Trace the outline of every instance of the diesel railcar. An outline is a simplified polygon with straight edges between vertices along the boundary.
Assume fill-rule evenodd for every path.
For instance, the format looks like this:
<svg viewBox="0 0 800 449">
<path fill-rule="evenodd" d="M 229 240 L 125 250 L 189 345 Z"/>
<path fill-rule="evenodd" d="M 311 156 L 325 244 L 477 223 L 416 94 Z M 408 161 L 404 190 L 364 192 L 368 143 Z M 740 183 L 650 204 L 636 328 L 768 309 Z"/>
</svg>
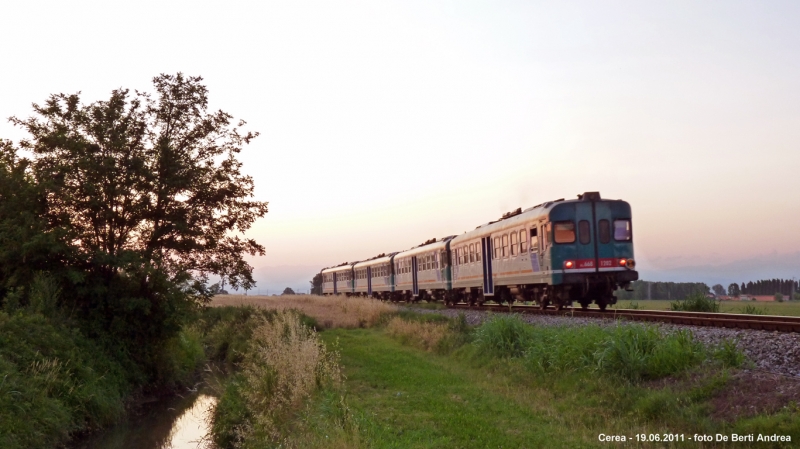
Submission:
<svg viewBox="0 0 800 449">
<path fill-rule="evenodd" d="M 374 293 L 369 285 L 359 287 L 337 284 L 337 278 L 353 277 L 353 264 L 323 270 L 323 292 L 327 294 L 346 293 L 364 293 L 384 299 L 414 301 L 423 300 L 479 304 L 490 299 L 500 304 L 521 301 L 535 302 L 542 308 L 552 305 L 557 309 L 577 302 L 584 308 L 594 301 L 601 310 L 616 302 L 613 292 L 618 288 L 624 288 L 638 278 L 634 262 L 631 207 L 627 202 L 619 200 L 603 200 L 598 192 L 586 192 L 574 200 L 554 200 L 524 210 L 518 209 L 464 234 L 431 241 L 388 258 L 387 287 Z"/>
</svg>

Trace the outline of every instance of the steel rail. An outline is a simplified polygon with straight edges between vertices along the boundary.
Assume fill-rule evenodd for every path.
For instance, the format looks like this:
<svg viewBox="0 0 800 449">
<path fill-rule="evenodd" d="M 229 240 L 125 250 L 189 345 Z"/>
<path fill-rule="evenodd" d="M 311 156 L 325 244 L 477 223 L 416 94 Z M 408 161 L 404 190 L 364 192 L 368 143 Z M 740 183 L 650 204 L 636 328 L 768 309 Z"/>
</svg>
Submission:
<svg viewBox="0 0 800 449">
<path fill-rule="evenodd" d="M 519 313 L 607 319 L 625 319 L 633 321 L 642 321 L 661 322 L 684 325 L 703 326 L 800 333 L 800 317 L 792 317 L 768 315 L 755 315 L 716 313 L 664 311 L 629 309 L 617 309 L 602 311 L 595 309 L 566 308 L 559 311 L 551 308 L 542 310 L 535 306 L 517 305 L 512 306 L 496 305 L 471 306 L 462 303 L 451 306 L 457 309 L 488 310 L 498 312 L 515 312 Z"/>
</svg>

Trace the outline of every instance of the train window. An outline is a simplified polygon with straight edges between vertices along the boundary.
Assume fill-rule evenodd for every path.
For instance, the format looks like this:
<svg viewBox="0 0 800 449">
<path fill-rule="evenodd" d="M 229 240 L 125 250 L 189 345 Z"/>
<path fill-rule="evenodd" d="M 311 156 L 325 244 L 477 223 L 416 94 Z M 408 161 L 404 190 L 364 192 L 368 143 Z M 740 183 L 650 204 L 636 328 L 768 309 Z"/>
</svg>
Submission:
<svg viewBox="0 0 800 449">
<path fill-rule="evenodd" d="M 562 222 L 556 222 L 554 225 L 554 239 L 555 243 L 574 243 L 576 239 L 575 232 L 575 227 L 574 222 L 568 221 Z"/>
<path fill-rule="evenodd" d="M 585 220 L 581 220 L 578 227 L 579 233 L 579 239 L 581 244 L 589 244 L 591 240 L 589 221 Z"/>
<path fill-rule="evenodd" d="M 527 251 L 527 233 L 525 230 L 521 230 L 520 232 L 519 230 L 520 250 L 520 254 L 526 253 Z"/>
<path fill-rule="evenodd" d="M 476 249 L 475 258 L 476 262 L 480 262 L 481 260 L 481 247 L 480 245 L 476 243 L 475 245 Z"/>
<path fill-rule="evenodd" d="M 463 247 L 457 249 L 458 260 L 458 264 L 461 265 L 464 263 L 463 251 Z"/>
<path fill-rule="evenodd" d="M 493 247 L 493 252 L 492 250 L 493 255 L 493 259 L 499 259 L 500 249 L 501 246 L 500 241 L 500 237 L 496 237 L 494 238 Z"/>
<path fill-rule="evenodd" d="M 502 238 L 502 257 L 504 258 L 508 257 L 508 235 L 503 235 Z"/>
<path fill-rule="evenodd" d="M 518 236 L 516 232 L 512 232 L 510 235 L 510 254 L 511 256 L 515 256 L 517 254 L 518 244 L 517 238 Z"/>
<path fill-rule="evenodd" d="M 610 243 L 610 224 L 609 220 L 603 219 L 598 222 L 598 229 L 599 239 L 600 243 Z"/>
<path fill-rule="evenodd" d="M 631 232 L 631 224 L 630 220 L 626 220 L 614 220 L 614 239 L 617 241 L 630 241 L 632 233 Z"/>
<path fill-rule="evenodd" d="M 469 244 L 468 249 L 468 253 L 469 263 L 475 262 L 474 261 L 474 244 Z"/>
</svg>

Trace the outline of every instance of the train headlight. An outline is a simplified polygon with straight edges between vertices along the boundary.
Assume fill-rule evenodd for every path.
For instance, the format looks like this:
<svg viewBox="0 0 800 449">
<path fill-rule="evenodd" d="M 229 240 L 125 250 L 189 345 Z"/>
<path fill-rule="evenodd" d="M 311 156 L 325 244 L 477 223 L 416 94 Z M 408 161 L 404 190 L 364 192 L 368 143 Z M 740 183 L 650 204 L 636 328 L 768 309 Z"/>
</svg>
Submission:
<svg viewBox="0 0 800 449">
<path fill-rule="evenodd" d="M 628 259 L 626 263 L 626 267 L 630 269 L 634 269 L 636 265 L 635 260 L 633 259 Z"/>
<path fill-rule="evenodd" d="M 566 269 L 570 269 L 574 268 L 575 264 L 573 261 L 569 260 L 568 260 L 564 262 L 564 268 Z"/>
<path fill-rule="evenodd" d="M 619 259 L 619 265 L 622 267 L 626 267 L 627 265 L 627 259 L 623 258 L 621 259 Z"/>
</svg>

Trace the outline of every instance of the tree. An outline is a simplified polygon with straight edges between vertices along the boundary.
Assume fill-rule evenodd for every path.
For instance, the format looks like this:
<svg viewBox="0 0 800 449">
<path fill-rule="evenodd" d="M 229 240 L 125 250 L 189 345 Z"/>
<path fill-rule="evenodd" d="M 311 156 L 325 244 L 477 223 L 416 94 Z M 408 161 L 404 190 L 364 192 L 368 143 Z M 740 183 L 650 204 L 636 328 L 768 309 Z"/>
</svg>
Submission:
<svg viewBox="0 0 800 449">
<path fill-rule="evenodd" d="M 731 296 L 735 297 L 739 297 L 741 293 L 740 294 L 740 289 L 738 284 L 737 283 L 733 283 L 729 285 L 728 290 L 728 294 Z"/>
<path fill-rule="evenodd" d="M 726 291 L 724 287 L 720 284 L 717 284 L 712 287 L 713 293 L 717 296 L 722 296 L 726 295 Z"/>
<path fill-rule="evenodd" d="M 19 145 L 32 155 L 25 171 L 40 189 L 46 232 L 57 237 L 59 243 L 68 249 L 58 262 L 70 268 L 61 281 L 71 290 L 63 295 L 69 307 L 85 317 L 94 333 L 112 333 L 130 344 L 129 351 L 144 351 L 178 332 L 184 311 L 211 298 L 205 281 L 213 273 L 234 287 L 251 288 L 255 283 L 244 255 L 264 254 L 263 248 L 253 240 L 238 236 L 267 212 L 267 202 L 252 201 L 253 179 L 242 174 L 237 155 L 258 133 L 242 132 L 244 121 L 232 125 L 232 116 L 222 111 L 208 112 L 208 93 L 200 77 L 185 77 L 181 74 L 154 77 L 155 95 L 121 89 L 112 91 L 109 100 L 83 105 L 78 95 L 52 94 L 42 106 L 34 104 L 34 116 L 27 119 L 10 118 L 31 135 Z"/>
<path fill-rule="evenodd" d="M 322 295 L 322 290 L 323 278 L 321 273 L 317 273 L 314 277 L 310 282 L 311 286 L 311 294 L 316 295 Z"/>
<path fill-rule="evenodd" d="M 295 292 L 290 287 L 286 287 L 282 293 L 282 295 L 295 295 Z"/>
</svg>

